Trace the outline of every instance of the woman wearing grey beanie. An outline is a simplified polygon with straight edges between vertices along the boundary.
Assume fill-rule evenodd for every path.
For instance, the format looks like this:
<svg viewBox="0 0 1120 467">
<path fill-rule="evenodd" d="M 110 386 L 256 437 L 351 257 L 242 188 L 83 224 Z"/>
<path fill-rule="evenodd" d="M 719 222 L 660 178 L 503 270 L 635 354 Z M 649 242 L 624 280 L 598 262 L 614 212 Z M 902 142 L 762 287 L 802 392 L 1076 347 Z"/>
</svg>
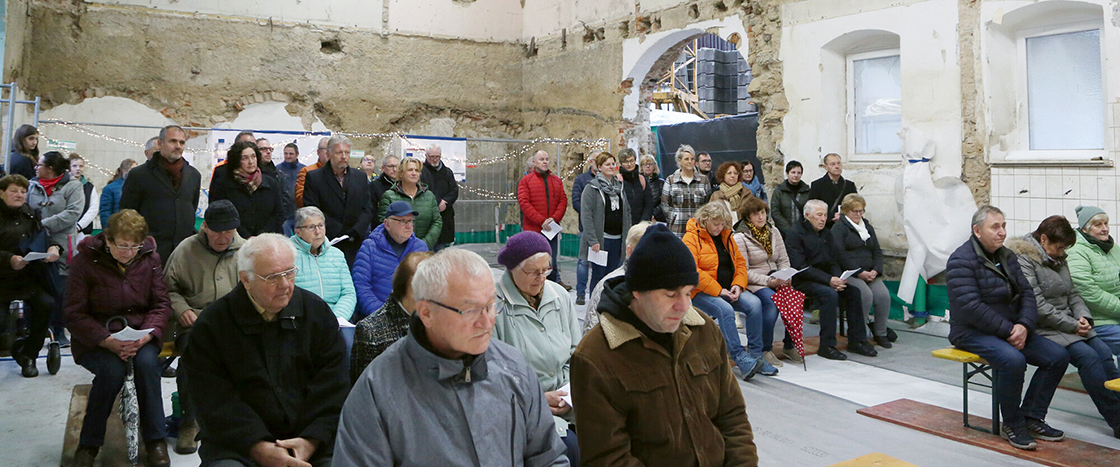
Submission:
<svg viewBox="0 0 1120 467">
<path fill-rule="evenodd" d="M 1090 311 L 1093 321 L 1093 329 L 1099 338 L 1106 343 L 1114 355 L 1120 355 L 1120 249 L 1116 248 L 1114 240 L 1109 234 L 1109 217 L 1101 208 L 1094 206 L 1078 206 L 1075 210 L 1079 227 L 1075 244 L 1069 248 L 1067 253 L 1070 273 L 1073 281 Z"/>
</svg>

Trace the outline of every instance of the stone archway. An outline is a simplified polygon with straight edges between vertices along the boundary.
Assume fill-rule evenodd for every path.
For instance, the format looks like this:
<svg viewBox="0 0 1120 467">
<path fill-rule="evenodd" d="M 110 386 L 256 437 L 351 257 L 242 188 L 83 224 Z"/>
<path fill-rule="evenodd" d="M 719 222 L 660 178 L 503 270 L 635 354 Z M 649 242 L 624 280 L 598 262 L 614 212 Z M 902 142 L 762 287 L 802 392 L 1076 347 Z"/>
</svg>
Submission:
<svg viewBox="0 0 1120 467">
<path fill-rule="evenodd" d="M 629 39 L 623 42 L 623 71 L 622 82 L 624 87 L 629 86 L 629 92 L 623 99 L 623 127 L 621 132 L 624 145 L 646 153 L 655 153 L 656 146 L 649 124 L 650 118 L 648 105 L 652 97 L 653 86 L 657 81 L 672 65 L 689 41 L 698 36 L 709 33 L 717 34 L 724 39 L 736 33 L 742 38 L 746 37 L 742 19 L 737 14 L 720 19 L 700 22 L 684 28 L 651 34 L 641 38 Z M 740 51 L 746 58 L 747 54 L 744 43 Z"/>
</svg>

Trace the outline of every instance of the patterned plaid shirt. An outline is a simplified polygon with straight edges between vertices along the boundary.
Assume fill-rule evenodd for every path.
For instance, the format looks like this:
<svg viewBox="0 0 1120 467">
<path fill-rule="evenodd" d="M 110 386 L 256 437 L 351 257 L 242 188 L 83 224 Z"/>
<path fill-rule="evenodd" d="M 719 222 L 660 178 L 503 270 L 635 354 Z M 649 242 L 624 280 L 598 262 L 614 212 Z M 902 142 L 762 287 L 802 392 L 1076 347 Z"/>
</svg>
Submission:
<svg viewBox="0 0 1120 467">
<path fill-rule="evenodd" d="M 394 343 L 408 334 L 410 314 L 403 309 L 399 301 L 390 296 L 382 307 L 360 321 L 356 326 L 354 340 L 351 352 L 351 360 L 350 373 L 352 382 L 356 381 L 365 369 L 372 361 Z"/>
<path fill-rule="evenodd" d="M 694 171 L 692 183 L 686 183 L 678 170 L 666 178 L 662 190 L 662 207 L 665 211 L 668 226 L 679 238 L 684 236 L 688 220 L 692 218 L 697 210 L 707 201 L 711 193 L 711 188 L 708 177 L 701 175 L 698 171 Z"/>
</svg>

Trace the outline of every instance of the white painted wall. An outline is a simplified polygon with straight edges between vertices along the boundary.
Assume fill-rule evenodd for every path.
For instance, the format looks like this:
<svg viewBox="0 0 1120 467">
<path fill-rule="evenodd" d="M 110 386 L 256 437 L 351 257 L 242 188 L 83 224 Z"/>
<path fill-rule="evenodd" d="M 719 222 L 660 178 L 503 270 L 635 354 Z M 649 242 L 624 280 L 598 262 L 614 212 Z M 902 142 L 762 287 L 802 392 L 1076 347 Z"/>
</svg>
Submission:
<svg viewBox="0 0 1120 467">
<path fill-rule="evenodd" d="M 960 68 L 957 62 L 957 9 L 955 0 L 932 0 L 921 2 L 888 2 L 876 0 L 859 3 L 859 8 L 848 2 L 810 0 L 783 6 L 782 52 L 784 86 L 790 110 L 783 120 L 784 134 L 780 147 L 787 160 L 800 160 L 805 167 L 804 179 L 809 183 L 825 174 L 819 163 L 825 154 L 836 152 L 845 159 L 845 177 L 853 180 L 868 203 L 868 217 L 874 223 L 885 248 L 906 249 L 899 210 L 895 198 L 895 186 L 902 169 L 901 157 L 894 163 L 854 163 L 848 160 L 847 112 L 846 53 L 867 51 L 868 41 L 859 31 L 879 31 L 880 35 L 897 35 L 902 75 L 902 124 L 920 131 L 931 138 L 935 148 L 934 177 L 959 176 L 961 168 L 961 119 Z"/>
<path fill-rule="evenodd" d="M 549 36 L 567 28 L 570 40 L 577 39 L 583 35 L 583 25 L 599 27 L 613 23 L 634 13 L 636 0 L 525 0 L 522 38 Z M 651 1 L 641 1 L 642 11 L 657 11 L 665 7 L 683 3 L 683 0 L 663 0 Z"/>
<path fill-rule="evenodd" d="M 523 15 L 520 0 L 478 0 L 471 2 L 444 0 L 386 0 L 390 2 L 389 19 L 389 31 L 395 33 L 444 37 L 468 38 L 483 41 L 515 41 L 521 39 Z"/>
</svg>

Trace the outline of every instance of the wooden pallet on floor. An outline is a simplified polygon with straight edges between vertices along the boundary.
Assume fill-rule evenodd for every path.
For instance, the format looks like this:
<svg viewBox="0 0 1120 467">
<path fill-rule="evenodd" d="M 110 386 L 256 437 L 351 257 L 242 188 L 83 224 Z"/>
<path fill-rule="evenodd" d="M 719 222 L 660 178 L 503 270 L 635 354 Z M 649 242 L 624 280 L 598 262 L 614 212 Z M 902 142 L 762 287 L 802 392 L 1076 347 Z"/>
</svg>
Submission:
<svg viewBox="0 0 1120 467">
<path fill-rule="evenodd" d="M 923 432 L 1042 464 L 1057 467 L 1075 466 L 1086 467 L 1114 467 L 1120 465 L 1120 450 L 1110 448 L 1070 438 L 1060 442 L 1038 441 L 1039 447 L 1034 451 L 1027 451 L 1014 448 L 998 435 L 993 435 L 964 427 L 961 422 L 962 414 L 959 412 L 907 399 L 899 399 L 891 402 L 857 410 L 862 415 L 907 427 Z M 974 416 L 975 424 L 979 426 L 990 424 L 990 420 Z"/>
</svg>

